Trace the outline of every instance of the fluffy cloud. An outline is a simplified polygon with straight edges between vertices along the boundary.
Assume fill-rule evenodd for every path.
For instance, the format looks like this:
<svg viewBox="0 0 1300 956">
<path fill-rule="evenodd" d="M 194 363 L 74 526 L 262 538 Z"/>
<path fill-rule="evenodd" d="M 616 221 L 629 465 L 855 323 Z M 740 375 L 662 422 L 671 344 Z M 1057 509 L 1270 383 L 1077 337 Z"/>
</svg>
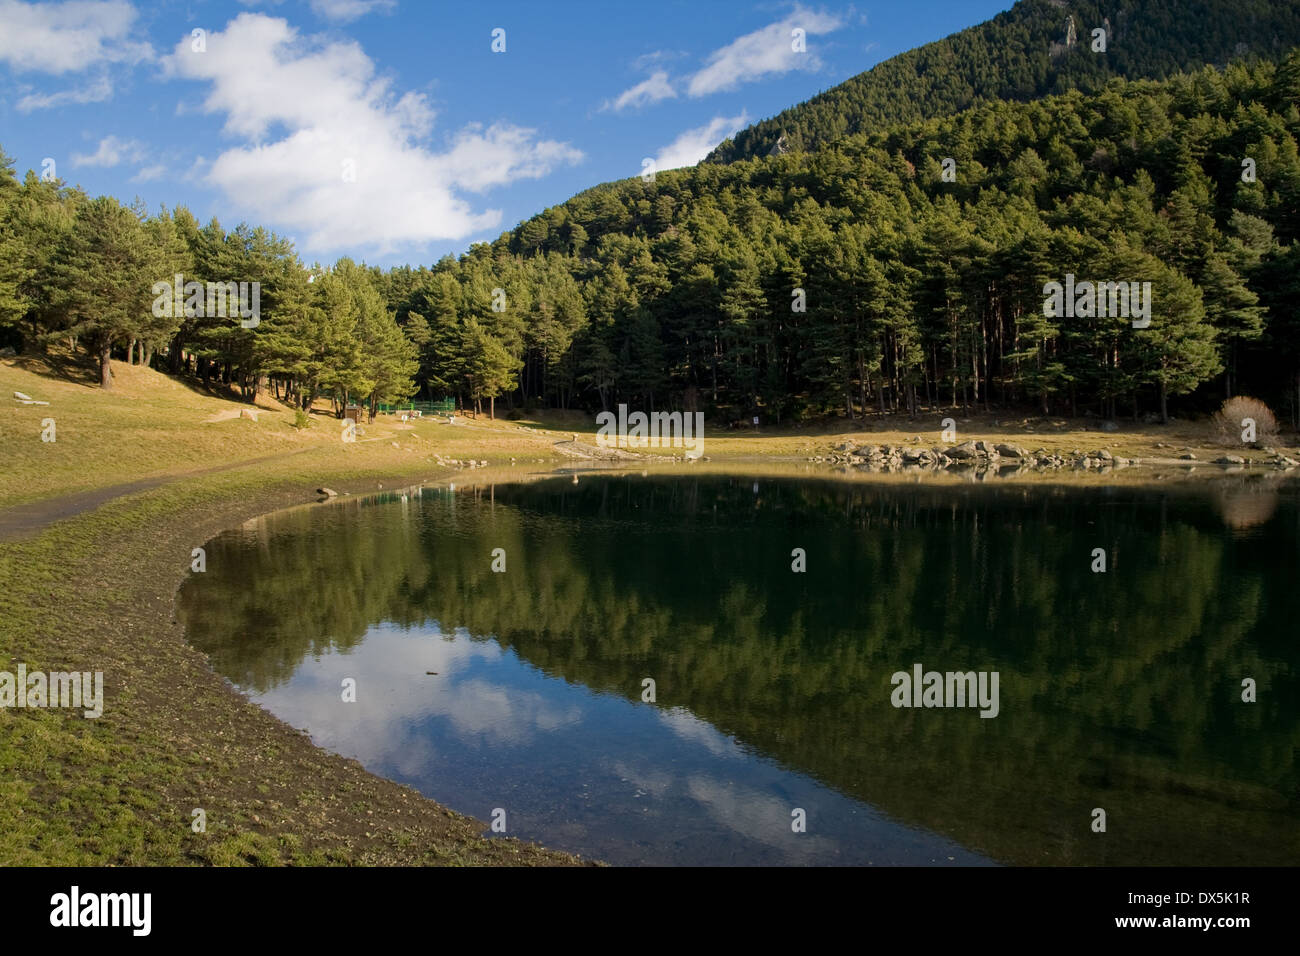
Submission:
<svg viewBox="0 0 1300 956">
<path fill-rule="evenodd" d="M 392 10 L 396 5 L 395 0 L 311 0 L 311 7 L 314 12 L 327 19 L 338 22 L 348 22 L 359 18 L 371 12 Z"/>
<path fill-rule="evenodd" d="M 154 164 L 142 168 L 131 178 L 131 182 L 140 183 L 152 181 L 160 178 L 166 174 L 167 170 L 166 166 L 161 164 Z"/>
<path fill-rule="evenodd" d="M 410 92 L 399 97 L 355 41 L 332 42 L 302 37 L 283 20 L 245 12 L 207 40 L 206 53 L 192 53 L 186 37 L 164 61 L 170 74 L 209 84 L 201 110 L 224 116 L 224 133 L 246 141 L 219 154 L 206 169 L 206 181 L 220 188 L 232 203 L 262 221 L 302 233 L 299 240 L 314 253 L 366 247 L 384 255 L 402 247 L 438 239 L 459 239 L 500 225 L 500 210 L 474 210 L 461 194 L 547 174 L 559 164 L 578 162 L 583 154 L 563 143 L 537 139 L 535 131 L 506 124 L 467 127 L 454 137 L 448 150 L 436 153 L 426 145 L 435 117 L 424 96 Z"/>
<path fill-rule="evenodd" d="M 14 70 L 53 74 L 76 73 L 104 63 L 135 63 L 153 55 L 149 43 L 136 41 L 134 24 L 137 14 L 133 6 L 125 0 L 69 0 L 59 3 L 25 3 L 18 0 L 0 0 L 0 62 L 8 63 Z"/>
<path fill-rule="evenodd" d="M 743 109 L 740 115 L 733 117 L 716 117 L 703 126 L 687 130 L 681 134 L 670 144 L 662 149 L 655 158 L 656 169 L 667 169 L 694 165 L 706 156 L 713 148 L 747 124 L 750 119 Z"/>
<path fill-rule="evenodd" d="M 112 85 L 106 76 L 101 76 L 82 87 L 48 93 L 29 93 L 20 98 L 16 105 L 17 110 L 24 113 L 39 109 L 50 108 L 70 104 L 80 104 L 102 102 L 111 98 L 113 91 Z"/>
<path fill-rule="evenodd" d="M 792 32 L 797 28 L 804 30 L 807 36 L 829 33 L 839 28 L 844 22 L 838 17 L 797 8 L 783 19 L 739 38 L 709 55 L 706 66 L 691 76 L 687 89 L 693 98 L 731 89 L 769 74 L 801 70 L 815 70 L 821 68 L 821 61 L 810 52 L 795 52 Z"/>
<path fill-rule="evenodd" d="M 111 135 L 100 140 L 96 152 L 92 154 L 74 153 L 71 158 L 73 167 L 113 167 L 125 162 L 138 162 L 147 155 L 143 144 L 135 140 L 123 140 L 115 136 Z"/>
<path fill-rule="evenodd" d="M 630 107 L 638 107 L 655 103 L 677 95 L 670 82 L 666 71 L 656 71 L 649 78 L 625 91 L 612 101 L 608 101 L 602 108 L 617 112 Z"/>
</svg>

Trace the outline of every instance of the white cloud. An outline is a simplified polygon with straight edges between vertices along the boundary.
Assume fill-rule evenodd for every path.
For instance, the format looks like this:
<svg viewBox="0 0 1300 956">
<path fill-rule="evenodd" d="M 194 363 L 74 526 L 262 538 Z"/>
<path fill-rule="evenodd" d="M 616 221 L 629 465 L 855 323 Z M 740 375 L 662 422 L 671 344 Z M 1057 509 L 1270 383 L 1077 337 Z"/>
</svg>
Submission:
<svg viewBox="0 0 1300 956">
<path fill-rule="evenodd" d="M 657 71 L 644 81 L 626 90 L 615 99 L 605 103 L 602 109 L 611 109 L 617 112 L 629 107 L 638 107 L 655 103 L 668 98 L 676 97 L 676 93 L 668 79 L 667 71 Z"/>
<path fill-rule="evenodd" d="M 22 97 L 15 106 L 18 110 L 25 113 L 38 109 L 50 108 L 70 104 L 81 104 L 102 102 L 111 98 L 113 91 L 112 85 L 105 76 L 101 76 L 82 87 L 46 94 L 30 93 Z"/>
<path fill-rule="evenodd" d="M 124 162 L 138 162 L 147 156 L 145 145 L 135 140 L 122 140 L 112 134 L 100 140 L 96 152 L 92 154 L 74 153 L 71 158 L 73 167 L 100 166 L 98 167 L 114 167 Z"/>
<path fill-rule="evenodd" d="M 704 158 L 714 147 L 750 122 L 747 114 L 743 109 L 740 115 L 733 117 L 716 117 L 703 126 L 687 130 L 681 134 L 670 144 L 662 149 L 655 158 L 655 168 L 661 170 L 694 165 Z"/>
<path fill-rule="evenodd" d="M 439 239 L 459 239 L 500 225 L 500 210 L 474 210 L 461 195 L 521 179 L 543 177 L 559 164 L 580 161 L 582 153 L 563 143 L 537 139 L 535 131 L 507 124 L 467 127 L 454 137 L 450 148 L 438 154 L 426 146 L 435 115 L 423 95 L 409 92 L 399 97 L 356 42 L 304 39 L 283 20 L 244 12 L 218 33 L 209 34 L 206 53 L 190 53 L 188 37 L 163 62 L 171 74 L 209 84 L 202 112 L 224 115 L 224 132 L 246 142 L 221 152 L 206 170 L 206 181 L 221 188 L 230 202 L 268 224 L 300 231 L 303 244 L 315 253 L 362 247 L 387 255 L 399 247 Z"/>
<path fill-rule="evenodd" d="M 769 74 L 801 70 L 818 70 L 822 63 L 812 52 L 796 52 L 793 48 L 793 32 L 796 28 L 804 30 L 807 37 L 834 31 L 844 24 L 841 18 L 796 7 L 794 11 L 783 19 L 739 38 L 711 54 L 705 66 L 689 79 L 688 92 L 694 98 L 733 88 Z"/>
<path fill-rule="evenodd" d="M 14 70 L 56 74 L 80 72 L 101 63 L 135 63 L 153 55 L 150 44 L 136 40 L 139 32 L 133 27 L 138 13 L 127 0 L 70 0 L 66 2 L 33 4 L 10 0 L 0 0 L 0 62 L 8 63 Z"/>
<path fill-rule="evenodd" d="M 132 182 L 140 183 L 152 181 L 160 178 L 167 173 L 166 165 L 156 164 L 141 168 L 131 179 Z"/>
<path fill-rule="evenodd" d="M 396 5 L 395 0 L 311 0 L 311 8 L 318 15 L 337 22 L 348 22 L 359 18 L 371 12 L 392 10 Z"/>
</svg>

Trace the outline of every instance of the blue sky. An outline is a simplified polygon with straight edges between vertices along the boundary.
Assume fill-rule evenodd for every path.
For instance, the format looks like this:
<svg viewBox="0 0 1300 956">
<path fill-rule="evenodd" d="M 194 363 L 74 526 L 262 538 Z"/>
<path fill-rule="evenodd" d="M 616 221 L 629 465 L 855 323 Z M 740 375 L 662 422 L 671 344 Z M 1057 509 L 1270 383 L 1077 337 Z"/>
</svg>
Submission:
<svg viewBox="0 0 1300 956">
<path fill-rule="evenodd" d="M 987 19 L 1010 6 L 1012 0 L 958 0 L 841 4 L 672 0 L 653 4 L 606 2 L 417 2 L 410 0 L 241 0 L 150 3 L 112 0 L 42 3 L 0 0 L 0 147 L 15 159 L 20 176 L 52 159 L 57 176 L 92 193 L 189 207 L 202 222 L 215 216 L 229 229 L 244 219 L 292 238 L 306 263 L 348 255 L 380 265 L 429 263 L 486 239 L 594 184 L 641 174 L 645 158 L 661 169 L 691 164 L 736 129 L 773 114 L 898 53 Z M 504 52 L 492 51 L 496 29 L 504 30 Z M 795 29 L 804 31 L 804 51 L 793 50 Z"/>
</svg>

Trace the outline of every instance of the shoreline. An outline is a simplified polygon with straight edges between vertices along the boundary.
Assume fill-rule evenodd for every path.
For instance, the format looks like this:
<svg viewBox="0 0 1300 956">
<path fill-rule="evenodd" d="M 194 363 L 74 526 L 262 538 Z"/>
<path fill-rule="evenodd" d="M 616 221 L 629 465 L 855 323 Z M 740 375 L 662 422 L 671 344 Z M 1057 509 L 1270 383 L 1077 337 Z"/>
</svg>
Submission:
<svg viewBox="0 0 1300 956">
<path fill-rule="evenodd" d="M 10 663 L 50 669 L 104 670 L 106 686 L 106 715 L 94 724 L 47 710 L 4 714 L 5 745 L 30 736 L 19 722 L 32 721 L 59 737 L 61 760 L 82 764 L 87 747 L 117 754 L 119 772 L 102 783 L 113 792 L 159 790 L 159 799 L 141 802 L 127 838 L 90 853 L 76 826 L 17 850 L 11 837 L 0 844 L 0 859 L 7 863 L 58 862 L 139 865 L 161 863 L 570 865 L 590 861 L 511 839 L 482 837 L 488 827 L 322 748 L 254 703 L 210 666 L 206 656 L 189 645 L 175 615 L 176 598 L 188 572 L 191 548 L 279 512 L 451 484 L 470 486 L 610 474 L 732 474 L 746 477 L 898 485 L 928 484 L 970 488 L 970 474 L 919 475 L 742 455 L 734 459 L 694 462 L 599 463 L 554 459 L 547 462 L 461 469 L 407 461 L 401 469 L 379 462 L 357 470 L 321 469 L 310 483 L 299 474 L 300 462 L 242 465 L 171 481 L 101 503 L 20 539 L 6 542 L 0 575 L 7 604 L 29 604 L 22 624 L 30 639 L 9 642 Z M 1271 468 L 1196 474 L 1182 462 L 1170 476 L 1140 465 L 1111 474 L 1070 469 L 990 479 L 991 485 L 1114 487 L 1173 487 L 1191 491 L 1226 482 L 1237 485 L 1287 474 Z M 18 762 L 21 778 L 36 786 L 0 812 L 6 833 L 30 831 L 31 814 L 48 819 L 68 798 L 50 781 L 47 769 Z M 207 834 L 192 834 L 188 815 L 203 807 L 209 825 Z M 327 485 L 339 493 L 322 501 L 314 490 Z M 214 737 L 188 728 L 217 728 Z M 95 638 L 116 632 L 118 641 Z"/>
</svg>

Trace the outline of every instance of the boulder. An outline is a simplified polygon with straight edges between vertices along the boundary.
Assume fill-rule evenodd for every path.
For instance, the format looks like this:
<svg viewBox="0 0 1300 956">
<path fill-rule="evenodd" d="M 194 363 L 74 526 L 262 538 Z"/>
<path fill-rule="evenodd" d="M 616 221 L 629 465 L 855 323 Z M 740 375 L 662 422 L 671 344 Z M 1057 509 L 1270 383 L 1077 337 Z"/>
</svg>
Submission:
<svg viewBox="0 0 1300 956">
<path fill-rule="evenodd" d="M 1002 457 L 1017 459 L 1022 459 L 1028 457 L 1026 451 L 1019 446 L 1005 443 L 1000 443 L 994 446 L 996 453 Z"/>
<path fill-rule="evenodd" d="M 326 487 L 321 487 L 316 489 L 316 493 L 328 498 L 337 497 L 337 492 Z"/>
<path fill-rule="evenodd" d="M 1112 421 L 1104 421 L 1101 425 L 1101 430 L 1104 432 L 1111 433 L 1118 432 L 1119 428 L 1118 424 Z"/>
<path fill-rule="evenodd" d="M 951 458 L 960 461 L 964 461 L 974 459 L 980 457 L 980 452 L 974 441 L 968 441 L 948 449 L 945 453 Z"/>
<path fill-rule="evenodd" d="M 1246 460 L 1239 456 L 1228 455 L 1216 459 L 1215 463 L 1222 465 L 1246 465 Z"/>
</svg>

